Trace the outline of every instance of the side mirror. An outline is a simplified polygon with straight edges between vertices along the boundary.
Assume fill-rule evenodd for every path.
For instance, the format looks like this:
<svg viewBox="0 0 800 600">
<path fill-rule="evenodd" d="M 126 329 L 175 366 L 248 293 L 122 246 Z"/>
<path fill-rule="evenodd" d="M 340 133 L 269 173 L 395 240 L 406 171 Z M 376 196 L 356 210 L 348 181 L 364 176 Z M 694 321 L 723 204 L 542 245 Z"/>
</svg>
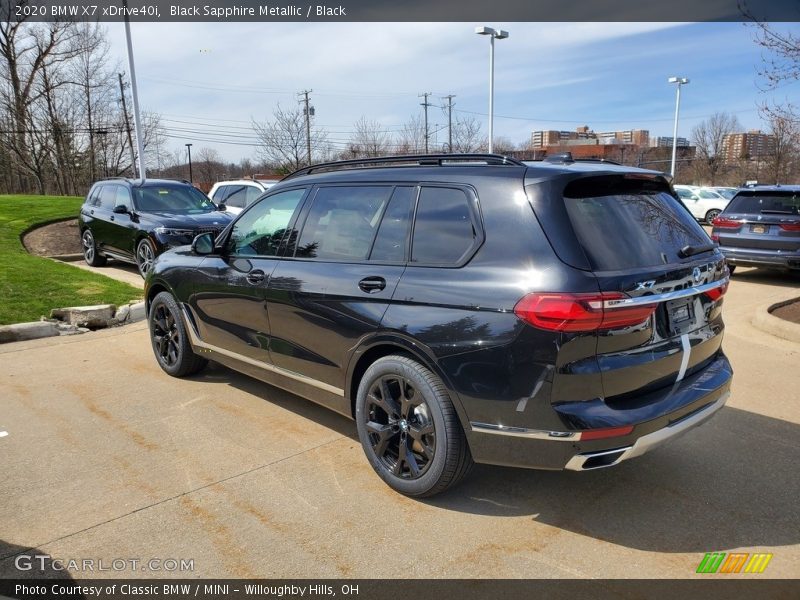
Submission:
<svg viewBox="0 0 800 600">
<path fill-rule="evenodd" d="M 217 204 L 217 211 L 226 211 L 227 209 L 227 207 L 225 203 L 223 202 L 221 202 Z"/>
<path fill-rule="evenodd" d="M 192 241 L 191 248 L 194 253 L 200 255 L 210 255 L 214 250 L 214 239 L 213 234 L 208 232 L 197 235 Z"/>
<path fill-rule="evenodd" d="M 123 205 L 115 205 L 113 209 L 113 213 L 118 214 L 128 214 L 129 210 L 127 206 Z"/>
</svg>

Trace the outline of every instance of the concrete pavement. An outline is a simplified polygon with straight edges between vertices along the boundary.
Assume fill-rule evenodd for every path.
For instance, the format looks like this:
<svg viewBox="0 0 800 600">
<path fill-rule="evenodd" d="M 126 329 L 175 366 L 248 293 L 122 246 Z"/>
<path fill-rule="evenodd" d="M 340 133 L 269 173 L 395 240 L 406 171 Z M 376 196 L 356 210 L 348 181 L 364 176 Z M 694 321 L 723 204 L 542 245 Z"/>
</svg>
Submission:
<svg viewBox="0 0 800 600">
<path fill-rule="evenodd" d="M 185 381 L 163 375 L 153 358 L 144 323 L 80 336 L 18 343 L 0 347 L 0 429 L 9 433 L 0 439 L 0 577 L 25 576 L 14 569 L 14 555 L 29 547 L 61 559 L 194 559 L 194 577 L 691 577 L 706 551 L 772 552 L 774 557 L 762 577 L 796 577 L 800 570 L 797 460 L 800 455 L 800 343 L 779 339 L 752 327 L 754 308 L 797 288 L 797 278 L 742 270 L 734 278 L 725 301 L 726 349 L 736 372 L 730 403 L 711 421 L 664 448 L 615 468 L 584 473 L 542 472 L 478 466 L 466 482 L 446 495 L 425 501 L 410 500 L 389 490 L 369 468 L 351 422 L 301 399 L 218 366 Z M 74 577 L 188 575 L 127 569 L 122 572 L 71 573 Z"/>
</svg>

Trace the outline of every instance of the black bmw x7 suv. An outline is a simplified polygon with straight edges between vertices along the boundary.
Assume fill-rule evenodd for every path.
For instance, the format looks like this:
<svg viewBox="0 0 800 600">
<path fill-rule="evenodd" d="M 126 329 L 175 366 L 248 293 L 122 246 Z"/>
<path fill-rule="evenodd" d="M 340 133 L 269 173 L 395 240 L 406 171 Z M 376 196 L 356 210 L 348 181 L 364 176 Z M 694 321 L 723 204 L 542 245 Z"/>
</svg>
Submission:
<svg viewBox="0 0 800 600">
<path fill-rule="evenodd" d="M 104 266 L 108 257 L 136 264 L 142 276 L 146 275 L 157 255 L 169 248 L 189 244 L 198 233 L 210 232 L 216 235 L 231 222 L 232 217 L 202 193 L 187 182 L 153 179 L 147 180 L 111 179 L 95 183 L 90 190 L 79 213 L 79 226 L 85 262 L 92 266 Z"/>
<path fill-rule="evenodd" d="M 413 496 L 429 496 L 451 487 L 467 473 L 473 462 L 547 469 L 585 470 L 611 466 L 636 456 L 710 418 L 727 400 L 733 371 L 722 350 L 723 324 L 720 310 L 730 277 L 723 256 L 680 202 L 661 173 L 603 163 L 573 161 L 568 154 L 546 161 L 525 163 L 494 155 L 433 155 L 321 164 L 291 174 L 248 208 L 219 236 L 200 234 L 191 245 L 160 255 L 145 281 L 152 349 L 163 371 L 178 377 L 198 372 L 210 359 L 319 403 L 354 419 L 363 448 L 375 472 L 396 491 Z"/>
</svg>

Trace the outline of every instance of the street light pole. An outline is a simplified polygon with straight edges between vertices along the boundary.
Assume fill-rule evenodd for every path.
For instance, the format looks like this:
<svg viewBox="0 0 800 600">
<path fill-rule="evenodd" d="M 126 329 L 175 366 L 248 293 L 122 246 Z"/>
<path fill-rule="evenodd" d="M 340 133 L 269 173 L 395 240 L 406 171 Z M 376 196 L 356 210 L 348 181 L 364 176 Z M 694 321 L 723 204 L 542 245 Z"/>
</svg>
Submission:
<svg viewBox="0 0 800 600">
<path fill-rule="evenodd" d="M 689 83 L 690 79 L 686 78 L 673 76 L 668 79 L 668 83 L 677 83 L 676 100 L 676 104 L 673 133 L 673 139 L 671 163 L 671 167 L 670 174 L 674 179 L 676 166 L 677 142 L 678 122 L 679 118 L 680 102 L 681 86 Z"/>
<path fill-rule="evenodd" d="M 505 39 L 509 37 L 509 32 L 502 30 L 498 30 L 488 27 L 483 26 L 475 28 L 474 32 L 479 35 L 486 35 L 490 36 L 489 62 L 489 104 L 488 127 L 489 131 L 488 144 L 488 149 L 489 153 L 493 153 L 493 110 L 494 88 L 494 51 L 495 39 Z"/>
<path fill-rule="evenodd" d="M 193 183 L 192 166 L 191 153 L 191 149 L 192 143 L 186 143 L 185 145 L 187 148 L 188 153 L 188 157 L 189 177 L 190 183 Z"/>
</svg>

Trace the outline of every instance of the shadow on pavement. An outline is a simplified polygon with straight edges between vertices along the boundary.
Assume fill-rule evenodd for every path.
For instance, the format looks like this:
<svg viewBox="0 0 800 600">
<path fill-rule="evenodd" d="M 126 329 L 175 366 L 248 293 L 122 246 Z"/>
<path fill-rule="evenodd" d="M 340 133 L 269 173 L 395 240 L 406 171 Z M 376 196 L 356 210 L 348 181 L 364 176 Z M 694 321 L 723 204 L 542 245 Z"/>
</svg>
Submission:
<svg viewBox="0 0 800 600">
<path fill-rule="evenodd" d="M 800 271 L 784 271 L 775 269 L 761 268 L 749 268 L 739 267 L 731 279 L 734 285 L 736 281 L 740 281 L 776 287 L 783 287 L 796 289 L 800 289 Z"/>
<path fill-rule="evenodd" d="M 7 579 L 50 579 L 73 580 L 68 570 L 59 568 L 59 564 L 53 565 L 53 559 L 44 552 L 38 549 L 14 545 L 0 539 L 0 578 Z"/>
</svg>

